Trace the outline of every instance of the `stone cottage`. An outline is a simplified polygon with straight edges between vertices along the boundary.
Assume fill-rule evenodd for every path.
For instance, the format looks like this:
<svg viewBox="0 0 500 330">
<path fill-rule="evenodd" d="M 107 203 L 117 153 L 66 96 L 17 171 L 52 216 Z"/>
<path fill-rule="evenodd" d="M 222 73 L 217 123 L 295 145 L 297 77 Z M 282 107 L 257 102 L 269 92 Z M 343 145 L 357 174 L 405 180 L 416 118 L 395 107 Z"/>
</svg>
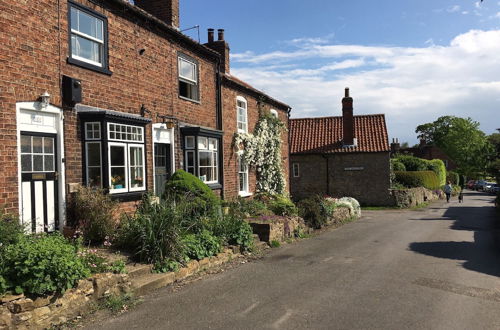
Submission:
<svg viewBox="0 0 500 330">
<path fill-rule="evenodd" d="M 349 94 L 349 89 L 345 88 L 345 96 L 342 100 L 342 116 L 290 119 L 290 193 L 294 199 L 301 199 L 316 194 L 327 195 L 337 197 L 347 196 L 356 198 L 359 202 L 365 205 L 391 205 L 391 199 L 389 194 L 390 184 L 390 150 L 386 123 L 384 114 L 360 115 L 353 116 L 353 100 Z"/>
<path fill-rule="evenodd" d="M 146 192 L 162 193 L 165 181 L 174 170 L 183 169 L 197 176 L 222 197 L 253 194 L 255 175 L 236 162 L 228 142 L 240 128 L 252 129 L 257 119 L 257 99 L 261 110 L 272 111 L 287 124 L 289 107 L 229 75 L 229 48 L 224 39 L 223 31 L 219 29 L 219 40 L 213 40 L 213 29 L 206 44 L 202 44 L 180 33 L 179 0 L 39 0 L 0 2 L 0 63 L 0 116 L 1 120 L 0 149 L 0 203 L 6 212 L 19 214 L 21 221 L 35 232 L 59 230 L 66 224 L 66 202 L 79 185 L 101 188 L 121 203 L 120 210 L 132 211 Z M 284 151 L 288 148 L 288 135 L 283 133 Z M 243 176 L 248 184 L 238 185 Z M 283 160 L 288 168 L 285 152 Z"/>
</svg>

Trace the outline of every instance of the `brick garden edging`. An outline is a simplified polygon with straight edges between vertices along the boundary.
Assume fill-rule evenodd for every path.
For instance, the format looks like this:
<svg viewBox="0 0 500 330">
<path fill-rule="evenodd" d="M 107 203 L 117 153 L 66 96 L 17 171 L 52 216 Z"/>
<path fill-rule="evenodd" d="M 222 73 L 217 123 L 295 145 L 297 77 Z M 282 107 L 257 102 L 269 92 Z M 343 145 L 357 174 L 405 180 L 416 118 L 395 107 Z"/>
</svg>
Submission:
<svg viewBox="0 0 500 330">
<path fill-rule="evenodd" d="M 9 295 L 0 297 L 0 330 L 7 329 L 22 329 L 26 328 L 41 329 L 64 323 L 90 310 L 92 303 L 111 295 L 120 295 L 132 292 L 137 296 L 142 295 L 152 290 L 169 285 L 173 283 L 187 278 L 198 273 L 221 265 L 236 258 L 242 257 L 238 247 L 230 247 L 215 256 L 205 258 L 199 261 L 193 260 L 187 263 L 186 267 L 181 268 L 174 272 L 156 274 L 151 272 L 151 265 L 141 265 L 141 269 L 137 267 L 128 274 L 115 274 L 109 273 L 97 274 L 88 279 L 80 280 L 75 288 L 68 290 L 63 294 L 58 294 L 41 297 L 31 298 L 21 295 Z"/>
</svg>

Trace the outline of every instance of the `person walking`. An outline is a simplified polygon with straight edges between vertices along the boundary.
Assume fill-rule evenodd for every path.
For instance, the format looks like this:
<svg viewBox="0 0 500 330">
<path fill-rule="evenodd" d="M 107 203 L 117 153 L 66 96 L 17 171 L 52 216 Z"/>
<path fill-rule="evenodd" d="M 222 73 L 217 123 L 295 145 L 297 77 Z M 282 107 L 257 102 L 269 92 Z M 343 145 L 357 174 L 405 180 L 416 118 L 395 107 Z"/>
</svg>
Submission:
<svg viewBox="0 0 500 330">
<path fill-rule="evenodd" d="M 449 182 L 444 186 L 444 191 L 446 195 L 446 199 L 448 203 L 449 203 L 452 190 L 452 188 L 451 181 L 447 181 Z"/>
<path fill-rule="evenodd" d="M 459 203 L 462 203 L 463 201 L 463 191 L 464 187 L 462 186 L 460 190 L 459 196 L 458 197 Z"/>
</svg>

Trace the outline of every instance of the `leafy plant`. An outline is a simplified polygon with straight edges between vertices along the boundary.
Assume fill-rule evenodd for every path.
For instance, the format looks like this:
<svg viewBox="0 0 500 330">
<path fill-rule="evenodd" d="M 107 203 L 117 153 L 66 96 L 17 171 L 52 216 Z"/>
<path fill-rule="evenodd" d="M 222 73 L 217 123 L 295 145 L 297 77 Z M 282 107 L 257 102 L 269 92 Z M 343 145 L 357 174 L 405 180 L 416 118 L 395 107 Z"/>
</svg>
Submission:
<svg viewBox="0 0 500 330">
<path fill-rule="evenodd" d="M 183 214 L 176 207 L 175 203 L 164 201 L 157 203 L 152 203 L 149 196 L 145 196 L 138 208 L 135 216 L 126 216 L 122 222 L 117 235 L 114 241 L 117 246 L 134 253 L 135 257 L 141 261 L 154 264 L 163 262 L 168 259 L 181 260 L 183 253 L 183 246 L 181 237 Z"/>
<path fill-rule="evenodd" d="M 281 243 L 280 242 L 276 240 L 272 240 L 270 243 L 270 246 L 273 248 L 277 248 L 281 246 Z"/>
<path fill-rule="evenodd" d="M 273 195 L 268 203 L 268 207 L 274 214 L 284 216 L 295 216 L 298 214 L 298 210 L 294 203 L 287 197 L 283 195 Z"/>
<path fill-rule="evenodd" d="M 395 171 L 406 171 L 406 167 L 402 161 L 397 158 L 391 158 L 390 163 L 391 161 L 392 169 Z"/>
<path fill-rule="evenodd" d="M 268 209 L 267 205 L 263 202 L 256 198 L 253 199 L 238 197 L 235 200 L 227 201 L 223 204 L 230 209 L 228 211 L 242 218 L 247 218 L 253 216 L 268 215 L 272 214 L 272 211 Z"/>
<path fill-rule="evenodd" d="M 116 227 L 116 222 L 113 214 L 116 208 L 117 204 L 109 195 L 100 190 L 90 187 L 80 186 L 70 204 L 70 213 L 74 223 L 73 224 L 83 232 L 84 241 L 96 244 L 100 244 L 104 242 L 106 238 L 111 236 L 115 233 Z"/>
<path fill-rule="evenodd" d="M 310 227 L 318 229 L 324 226 L 327 222 L 327 218 L 324 210 L 321 205 L 322 201 L 322 197 L 318 195 L 313 196 L 303 200 L 298 203 L 299 214 L 304 220 L 306 224 Z"/>
<path fill-rule="evenodd" d="M 225 244 L 234 245 L 238 245 L 242 250 L 247 251 L 252 250 L 253 246 L 253 231 L 250 225 L 240 215 L 239 211 L 231 208 L 228 214 L 224 214 L 218 217 L 212 219 L 209 228 L 214 235 L 220 238 Z"/>
<path fill-rule="evenodd" d="M 93 273 L 104 273 L 108 272 L 117 273 L 125 273 L 125 262 L 122 260 L 117 260 L 110 262 L 107 258 L 100 254 L 94 249 L 84 249 L 80 251 L 79 250 L 78 254 L 88 269 Z"/>
<path fill-rule="evenodd" d="M 23 227 L 19 222 L 18 218 L 16 217 L 4 214 L 3 210 L 0 210 L 0 255 L 2 250 L 2 249 L 9 245 L 18 242 L 19 238 L 23 236 L 24 232 Z"/>
<path fill-rule="evenodd" d="M 56 292 L 62 292 L 74 286 L 77 281 L 90 276 L 90 272 L 82 260 L 78 256 L 75 247 L 62 237 L 59 233 L 48 235 L 34 235 L 21 237 L 18 242 L 7 246 L 3 253 L 3 275 L 8 281 L 16 293 L 22 293 L 39 295 Z"/>
<path fill-rule="evenodd" d="M 408 171 L 404 172 L 395 172 L 397 182 L 409 188 L 416 187 L 424 187 L 431 190 L 437 189 L 440 187 L 438 178 L 434 172 L 430 171 Z"/>
<path fill-rule="evenodd" d="M 320 201 L 320 204 L 325 213 L 326 216 L 328 217 L 332 217 L 336 208 L 337 208 L 336 199 L 328 197 L 326 197 Z"/>
<path fill-rule="evenodd" d="M 190 259 L 200 260 L 206 257 L 212 256 L 220 252 L 222 246 L 220 240 L 207 230 L 203 230 L 203 231 L 197 234 L 188 234 L 183 238 L 184 250 L 185 255 Z"/>
<path fill-rule="evenodd" d="M 158 273 L 162 273 L 173 272 L 177 271 L 180 267 L 180 263 L 178 261 L 168 258 L 163 260 L 155 262 L 153 265 L 153 272 Z"/>
<path fill-rule="evenodd" d="M 117 314 L 125 311 L 134 306 L 140 302 L 131 294 L 126 294 L 124 295 L 111 295 L 106 297 L 101 301 L 100 306 L 102 308 L 109 309 L 113 314 Z"/>
</svg>

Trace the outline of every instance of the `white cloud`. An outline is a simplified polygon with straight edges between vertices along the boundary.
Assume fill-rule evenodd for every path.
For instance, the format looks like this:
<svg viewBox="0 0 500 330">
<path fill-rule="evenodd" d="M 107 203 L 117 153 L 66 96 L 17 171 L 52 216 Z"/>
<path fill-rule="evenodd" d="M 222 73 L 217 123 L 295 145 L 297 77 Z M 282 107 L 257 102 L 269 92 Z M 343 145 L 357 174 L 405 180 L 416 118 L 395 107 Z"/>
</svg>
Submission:
<svg viewBox="0 0 500 330">
<path fill-rule="evenodd" d="M 431 45 L 419 48 L 379 46 L 317 44 L 297 48 L 291 51 L 279 51 L 261 54 L 248 52 L 232 55 L 232 73 L 258 88 L 292 106 L 292 117 L 341 115 L 340 103 L 344 87 L 350 86 L 355 103 L 355 112 L 359 114 L 368 113 L 386 113 L 390 137 L 398 137 L 402 140 L 416 141 L 414 130 L 418 124 L 432 121 L 443 115 L 454 115 L 472 118 L 481 122 L 483 130 L 491 134 L 498 125 L 500 106 L 500 52 L 500 30 L 485 31 L 473 30 L 455 37 L 447 46 Z"/>
<path fill-rule="evenodd" d="M 455 5 L 450 7 L 446 10 L 451 13 L 458 12 L 459 12 L 461 7 L 459 5 Z"/>
</svg>

